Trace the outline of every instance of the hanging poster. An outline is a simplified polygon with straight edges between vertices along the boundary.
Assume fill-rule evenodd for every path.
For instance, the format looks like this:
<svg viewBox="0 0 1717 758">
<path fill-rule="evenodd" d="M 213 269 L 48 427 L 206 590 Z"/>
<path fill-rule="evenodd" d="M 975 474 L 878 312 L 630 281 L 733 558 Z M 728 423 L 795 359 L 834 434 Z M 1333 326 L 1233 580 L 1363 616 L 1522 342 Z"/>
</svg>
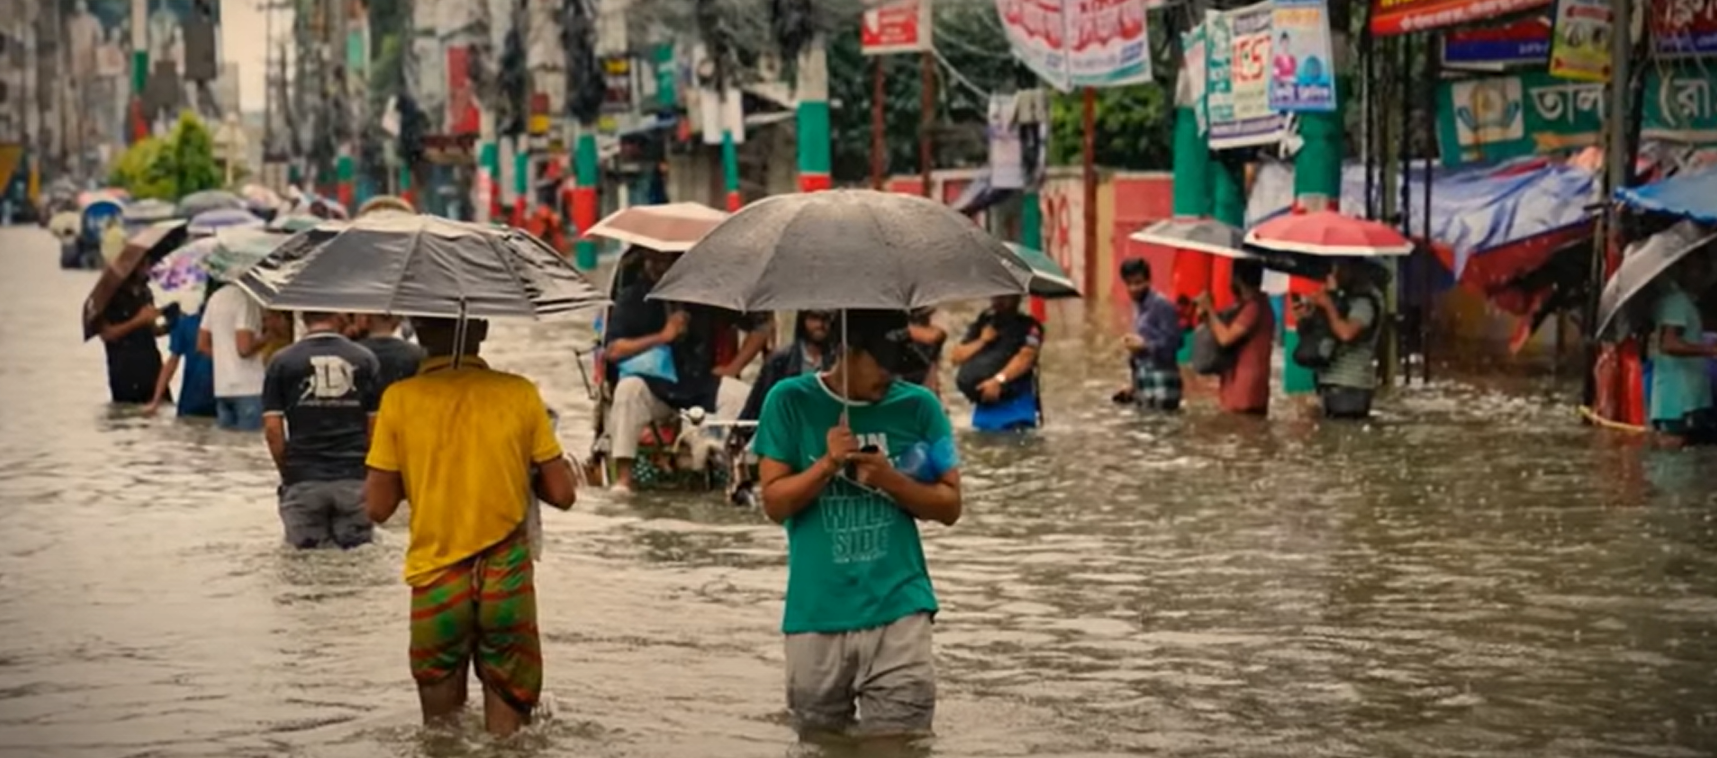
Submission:
<svg viewBox="0 0 1717 758">
<path fill-rule="evenodd" d="M 1373 0 L 1369 25 L 1374 35 L 1389 36 L 1437 29 L 1496 19 L 1520 12 L 1550 6 L 1554 0 Z"/>
<path fill-rule="evenodd" d="M 1269 81 L 1273 3 L 1266 1 L 1248 7 L 1207 16 L 1207 105 L 1209 121 L 1209 148 L 1218 150 L 1275 143 L 1280 139 L 1284 124 L 1283 116 L 1270 108 Z"/>
<path fill-rule="evenodd" d="M 868 0 L 861 21 L 861 51 L 865 55 L 921 52 L 930 49 L 932 30 L 931 0 Z"/>
<path fill-rule="evenodd" d="M 1194 110 L 1199 136 L 1205 136 L 1208 125 L 1206 106 L 1207 45 L 1206 38 L 1206 25 L 1202 23 L 1181 35 L 1183 55 L 1182 68 L 1176 82 L 1176 107 L 1188 107 Z"/>
<path fill-rule="evenodd" d="M 1328 11 L 1324 0 L 1275 0 L 1272 19 L 1272 61 L 1270 73 L 1268 102 L 1271 108 L 1278 111 L 1299 111 L 1328 112 L 1336 109 L 1336 92 L 1333 75 L 1333 60 Z"/>
<path fill-rule="evenodd" d="M 1608 0 L 1559 0 L 1556 10 L 1549 66 L 1549 73 L 1560 78 L 1579 81 L 1604 82 L 1609 80 L 1611 68 L 1611 37 L 1613 28 Z"/>
<path fill-rule="evenodd" d="M 1151 80 L 1149 39 L 1146 17 L 1146 0 L 996 0 L 997 10 L 1014 56 L 1055 88 L 1066 92 L 1076 88 L 1118 86 Z"/>
<path fill-rule="evenodd" d="M 1698 56 L 1717 53 L 1717 0 L 1650 0 L 1650 23 L 1654 52 L 1661 56 Z"/>
<path fill-rule="evenodd" d="M 1442 34 L 1442 61 L 1445 68 L 1499 70 L 1507 66 L 1544 64 L 1548 59 L 1551 42 L 1552 21 L 1548 15 L 1536 15 L 1497 25 L 1461 29 Z"/>
<path fill-rule="evenodd" d="M 445 118 L 445 133 L 452 135 L 477 134 L 480 130 L 480 113 L 470 76 L 470 66 L 471 48 L 467 46 L 448 46 L 445 53 L 446 73 L 447 110 Z"/>
</svg>

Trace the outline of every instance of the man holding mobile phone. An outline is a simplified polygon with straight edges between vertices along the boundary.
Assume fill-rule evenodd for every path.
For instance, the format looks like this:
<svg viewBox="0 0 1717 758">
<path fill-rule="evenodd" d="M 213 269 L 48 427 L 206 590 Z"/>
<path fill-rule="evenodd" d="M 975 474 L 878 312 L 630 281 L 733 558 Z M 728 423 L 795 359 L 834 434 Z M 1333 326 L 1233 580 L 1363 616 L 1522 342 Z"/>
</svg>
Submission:
<svg viewBox="0 0 1717 758">
<path fill-rule="evenodd" d="M 789 708 L 802 735 L 830 733 L 864 736 L 912 736 L 930 732 L 935 708 L 936 677 L 931 644 L 931 621 L 938 608 L 926 567 L 917 521 L 957 522 L 962 510 L 958 460 L 949 423 L 936 396 L 923 387 L 895 378 L 923 367 L 926 358 L 913 343 L 906 313 L 890 311 L 851 311 L 836 362 L 829 371 L 786 379 L 775 386 L 764 403 L 755 440 L 765 515 L 787 529 L 789 574 L 783 623 Z"/>
</svg>

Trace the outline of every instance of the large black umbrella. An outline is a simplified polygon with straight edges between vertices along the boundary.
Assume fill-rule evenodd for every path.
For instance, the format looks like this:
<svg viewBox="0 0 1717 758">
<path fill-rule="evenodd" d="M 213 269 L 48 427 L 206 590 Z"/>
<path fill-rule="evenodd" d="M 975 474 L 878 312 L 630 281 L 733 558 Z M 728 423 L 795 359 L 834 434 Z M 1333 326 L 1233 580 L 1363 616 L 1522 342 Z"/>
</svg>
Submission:
<svg viewBox="0 0 1717 758">
<path fill-rule="evenodd" d="M 710 232 L 671 267 L 649 296 L 655 299 L 704 304 L 739 312 L 815 309 L 871 309 L 902 310 L 997 296 L 1026 294 L 1031 275 L 1003 243 L 948 207 L 921 197 L 864 190 L 837 190 L 770 197 L 747 207 Z"/>
<path fill-rule="evenodd" d="M 1679 261 L 1717 239 L 1717 231 L 1692 221 L 1684 220 L 1627 248 L 1621 264 L 1610 278 L 1601 293 L 1598 311 L 1598 328 L 1592 333 L 1601 339 L 1627 308 L 1629 302 L 1648 289 L 1657 279 Z M 1629 320 L 1621 317 L 1620 322 L 1624 324 Z"/>
<path fill-rule="evenodd" d="M 349 221 L 329 221 L 292 237 L 241 276 L 236 283 L 269 309 L 344 312 L 444 318 L 533 318 L 607 304 L 607 298 L 550 246 L 524 232 L 405 213 L 380 213 Z"/>
</svg>

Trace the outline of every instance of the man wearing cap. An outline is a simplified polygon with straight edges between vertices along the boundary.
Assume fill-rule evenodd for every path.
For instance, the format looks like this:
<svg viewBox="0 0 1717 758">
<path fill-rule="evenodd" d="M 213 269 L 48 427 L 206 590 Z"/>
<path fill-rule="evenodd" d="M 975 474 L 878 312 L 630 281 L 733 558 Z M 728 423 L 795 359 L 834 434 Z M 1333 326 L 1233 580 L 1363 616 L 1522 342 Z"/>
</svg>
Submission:
<svg viewBox="0 0 1717 758">
<path fill-rule="evenodd" d="M 955 524 L 963 510 L 957 457 L 950 424 L 937 398 L 925 388 L 895 378 L 923 367 L 924 357 L 912 344 L 907 314 L 893 311 L 848 311 L 845 344 L 830 370 L 781 380 L 765 400 L 755 440 L 764 512 L 787 530 L 789 572 L 783 621 L 788 706 L 802 735 L 910 736 L 930 732 L 934 715 L 936 683 L 931 640 L 931 621 L 938 607 L 926 567 L 917 521 Z"/>
</svg>

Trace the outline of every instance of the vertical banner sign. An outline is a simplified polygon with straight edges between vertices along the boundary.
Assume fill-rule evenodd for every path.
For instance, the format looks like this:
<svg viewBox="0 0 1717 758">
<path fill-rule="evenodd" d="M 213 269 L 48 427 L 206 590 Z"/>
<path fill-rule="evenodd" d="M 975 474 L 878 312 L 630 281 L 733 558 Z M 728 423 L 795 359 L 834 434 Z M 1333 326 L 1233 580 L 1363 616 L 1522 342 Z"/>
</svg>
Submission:
<svg viewBox="0 0 1717 758">
<path fill-rule="evenodd" d="M 446 133 L 452 135 L 477 134 L 481 126 L 480 113 L 469 73 L 470 51 L 469 46 L 449 46 L 446 50 L 447 98 Z"/>
<path fill-rule="evenodd" d="M 1327 112 L 1336 110 L 1336 91 L 1333 76 L 1332 47 L 1327 8 L 1324 0 L 1276 0 L 1273 12 L 1273 37 L 1269 87 L 1269 105 L 1274 111 Z"/>
<path fill-rule="evenodd" d="M 861 47 L 864 55 L 875 55 L 920 52 L 930 49 L 932 31 L 931 0 L 869 0 L 866 4 L 861 23 Z"/>
<path fill-rule="evenodd" d="M 1206 23 L 1201 23 L 1192 30 L 1182 33 L 1183 67 L 1177 79 L 1176 96 L 1176 106 L 1194 109 L 1199 136 L 1204 136 L 1208 128 L 1208 119 L 1206 105 L 1208 54 Z"/>
<path fill-rule="evenodd" d="M 1369 26 L 1375 36 L 1390 36 L 1432 30 L 1502 18 L 1516 13 L 1550 6 L 1554 0 L 1373 0 Z"/>
<path fill-rule="evenodd" d="M 1271 47 L 1271 108 L 1296 112 L 1329 112 L 1336 109 L 1336 79 L 1332 62 L 1332 46 L 1329 42 L 1329 10 L 1323 0 L 1276 0 L 1276 9 L 1271 18 L 1275 40 Z"/>
<path fill-rule="evenodd" d="M 1610 79 L 1611 61 L 1610 49 L 1613 26 L 1609 0 L 1559 0 L 1556 10 L 1549 68 L 1551 76 L 1577 81 L 1606 82 Z"/>
<path fill-rule="evenodd" d="M 1660 56 L 1702 56 L 1717 52 L 1717 0 L 1650 0 L 1650 23 L 1654 52 Z"/>
<path fill-rule="evenodd" d="M 1284 125 L 1283 116 L 1271 109 L 1269 93 L 1272 19 L 1274 3 L 1268 1 L 1222 13 L 1209 21 L 1208 58 L 1209 148 L 1218 150 L 1275 143 L 1280 140 Z"/>
<path fill-rule="evenodd" d="M 1062 91 L 1085 87 L 1119 86 L 1151 80 L 1150 56 L 1145 0 L 996 0 L 997 9 L 1014 56 L 1046 81 Z"/>
</svg>

